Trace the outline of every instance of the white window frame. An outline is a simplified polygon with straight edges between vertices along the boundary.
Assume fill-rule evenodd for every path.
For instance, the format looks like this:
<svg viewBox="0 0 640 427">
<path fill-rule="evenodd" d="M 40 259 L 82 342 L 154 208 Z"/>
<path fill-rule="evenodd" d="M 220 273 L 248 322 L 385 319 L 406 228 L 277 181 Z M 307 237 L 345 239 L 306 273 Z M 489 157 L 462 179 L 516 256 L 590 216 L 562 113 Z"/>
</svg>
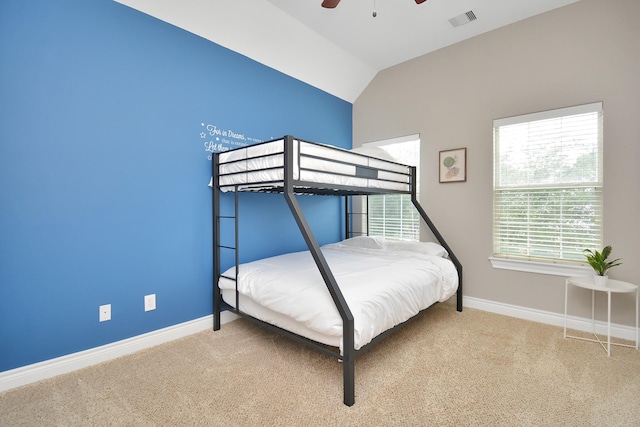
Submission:
<svg viewBox="0 0 640 427">
<path fill-rule="evenodd" d="M 375 147 L 384 149 L 385 146 L 409 142 L 417 141 L 418 147 L 418 158 L 410 162 L 403 161 L 402 159 L 398 159 L 399 162 L 416 166 L 416 178 L 417 182 L 416 189 L 416 197 L 418 197 L 420 185 L 419 184 L 420 180 L 419 178 L 420 156 L 420 134 L 414 134 L 401 137 L 364 143 L 361 147 Z M 420 237 L 420 223 L 421 219 L 419 213 L 414 209 L 415 213 L 413 221 L 417 222 L 417 232 L 414 238 L 406 239 L 404 240 L 412 240 L 419 241 Z M 403 199 L 413 206 L 409 195 L 402 195 Z M 368 196 L 371 197 L 376 197 L 387 198 L 387 195 L 380 195 L 376 196 Z M 362 221 L 366 221 L 368 220 L 365 216 Z M 366 224 L 362 225 L 366 230 L 367 228 Z M 370 235 L 372 235 L 370 228 L 369 230 Z"/>
<path fill-rule="evenodd" d="M 602 192 L 603 186 L 603 173 L 602 161 L 603 145 L 602 118 L 603 110 L 601 102 L 588 104 L 501 119 L 494 120 L 494 204 L 496 191 L 497 175 L 498 154 L 496 149 L 497 129 L 503 126 L 562 117 L 580 114 L 597 112 L 599 116 L 598 137 L 598 158 L 597 173 L 599 182 L 593 183 L 598 189 L 600 196 L 598 201 L 600 213 L 603 208 Z M 562 276 L 572 276 L 589 274 L 591 270 L 584 262 L 554 259 L 520 257 L 494 253 L 490 260 L 494 268 L 522 271 Z M 596 231 L 595 239 L 598 243 L 598 247 L 602 245 L 602 219 L 600 215 L 600 229 Z M 494 205 L 494 252 L 496 251 L 496 214 Z M 550 184 L 547 188 L 554 187 Z"/>
</svg>

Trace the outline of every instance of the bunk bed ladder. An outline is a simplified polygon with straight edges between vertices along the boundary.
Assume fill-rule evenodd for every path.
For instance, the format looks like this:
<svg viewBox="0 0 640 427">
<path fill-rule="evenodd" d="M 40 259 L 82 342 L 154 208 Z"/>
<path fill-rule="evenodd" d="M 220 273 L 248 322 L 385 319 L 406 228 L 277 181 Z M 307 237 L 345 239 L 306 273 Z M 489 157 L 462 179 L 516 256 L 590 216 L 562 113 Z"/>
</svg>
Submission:
<svg viewBox="0 0 640 427">
<path fill-rule="evenodd" d="M 213 316 L 214 330 L 219 330 L 221 325 L 220 314 L 221 316 L 222 298 L 221 293 L 218 283 L 221 275 L 221 249 L 231 250 L 234 252 L 235 272 L 234 277 L 224 276 L 226 279 L 233 280 L 236 284 L 236 307 L 231 310 L 238 313 L 239 301 L 238 281 L 239 261 L 239 227 L 238 214 L 239 192 L 236 186 L 234 193 L 234 210 L 233 215 L 221 215 L 220 210 L 220 193 L 218 172 L 219 160 L 219 153 L 213 154 L 213 172 L 212 176 L 213 196 L 212 202 L 213 214 L 213 232 L 214 236 L 213 259 L 214 270 L 213 281 L 213 303 L 214 311 Z M 220 235 L 220 222 L 225 219 L 234 220 L 234 246 L 222 245 Z"/>
<path fill-rule="evenodd" d="M 354 237 L 356 235 L 363 236 L 369 236 L 369 222 L 368 217 L 369 213 L 368 204 L 368 196 L 365 196 L 367 201 L 363 201 L 361 197 L 358 202 L 359 208 L 359 212 L 352 212 L 354 205 L 353 197 L 359 197 L 361 196 L 345 195 L 345 237 L 346 239 Z M 360 221 L 358 227 L 353 227 L 353 220 L 354 216 L 364 217 L 367 221 Z"/>
</svg>

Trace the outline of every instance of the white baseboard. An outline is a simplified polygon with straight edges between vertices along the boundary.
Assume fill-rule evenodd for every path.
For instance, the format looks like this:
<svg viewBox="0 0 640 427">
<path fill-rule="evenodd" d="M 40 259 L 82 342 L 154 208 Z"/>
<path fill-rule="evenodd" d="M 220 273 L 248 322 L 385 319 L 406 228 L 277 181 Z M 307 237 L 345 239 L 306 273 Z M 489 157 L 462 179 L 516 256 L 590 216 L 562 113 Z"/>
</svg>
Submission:
<svg viewBox="0 0 640 427">
<path fill-rule="evenodd" d="M 564 315 L 550 312 L 512 305 L 470 297 L 463 297 L 463 306 L 508 316 L 561 327 L 564 327 Z M 636 342 L 636 330 L 634 327 L 611 323 L 611 336 L 617 338 Z M 567 328 L 587 332 L 592 332 L 592 326 L 591 319 L 582 318 L 574 316 L 567 316 Z M 595 332 L 606 336 L 607 330 L 607 322 L 595 320 Z"/>
<path fill-rule="evenodd" d="M 164 343 L 209 329 L 213 327 L 213 315 L 204 317 L 144 334 L 98 347 L 33 364 L 6 371 L 0 373 L 0 392 L 32 383 L 94 365 Z M 238 318 L 232 312 L 221 312 L 221 323 L 227 323 Z"/>
<path fill-rule="evenodd" d="M 212 328 L 212 315 L 204 317 L 113 343 L 76 353 L 18 368 L 0 373 L 0 392 L 70 372 L 110 360 L 199 332 L 206 329 Z M 527 308 L 470 297 L 463 297 L 463 306 L 503 315 L 561 327 L 564 327 L 564 316 L 560 314 Z M 632 341 L 636 340 L 636 331 L 633 327 L 616 324 L 611 324 L 611 336 Z M 567 320 L 567 327 L 573 329 L 587 332 L 591 332 L 591 320 L 577 317 L 569 316 Z M 235 320 L 237 316 L 229 312 L 223 312 L 221 318 L 223 324 Z M 596 321 L 595 327 L 597 333 L 606 335 L 606 322 Z"/>
</svg>

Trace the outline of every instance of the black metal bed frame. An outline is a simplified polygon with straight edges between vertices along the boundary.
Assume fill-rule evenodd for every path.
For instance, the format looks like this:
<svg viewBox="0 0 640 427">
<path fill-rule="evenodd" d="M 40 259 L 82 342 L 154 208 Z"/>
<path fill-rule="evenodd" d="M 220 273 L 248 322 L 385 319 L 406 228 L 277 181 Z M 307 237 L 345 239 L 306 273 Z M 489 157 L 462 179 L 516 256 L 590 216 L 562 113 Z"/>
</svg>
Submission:
<svg viewBox="0 0 640 427">
<path fill-rule="evenodd" d="M 242 190 L 238 185 L 234 186 L 235 202 L 235 216 L 220 216 L 220 194 L 219 153 L 215 153 L 212 158 L 213 215 L 214 251 L 213 314 L 214 330 L 219 330 L 221 326 L 220 314 L 222 310 L 226 309 L 251 321 L 321 352 L 337 358 L 343 362 L 343 372 L 344 404 L 351 407 L 355 402 L 355 358 L 429 309 L 425 309 L 412 318 L 377 336 L 369 343 L 357 350 L 354 347 L 354 318 L 335 278 L 306 219 L 296 198 L 296 194 L 311 194 L 345 196 L 346 226 L 346 234 L 349 235 L 349 196 L 398 193 L 407 194 L 408 192 L 382 189 L 327 185 L 293 179 L 293 145 L 295 138 L 287 134 L 284 138 L 284 179 L 281 185 L 277 183 L 267 188 L 250 188 L 243 191 L 275 192 L 283 194 L 294 218 L 338 311 L 343 321 L 343 352 L 332 350 L 325 345 L 260 320 L 239 310 L 239 293 L 236 286 L 236 308 L 223 302 L 218 282 L 221 276 L 220 253 L 221 248 L 235 250 L 236 278 L 228 278 L 237 282 L 239 260 L 238 237 L 238 196 Z M 456 311 L 462 311 L 462 265 L 419 203 L 416 197 L 416 168 L 411 166 L 409 178 L 411 201 L 423 220 L 441 245 L 445 248 L 458 273 L 458 288 L 456 294 Z M 220 245 L 220 219 L 235 219 L 235 247 Z M 377 171 L 372 168 L 359 167 L 358 174 L 367 179 L 377 175 Z"/>
</svg>

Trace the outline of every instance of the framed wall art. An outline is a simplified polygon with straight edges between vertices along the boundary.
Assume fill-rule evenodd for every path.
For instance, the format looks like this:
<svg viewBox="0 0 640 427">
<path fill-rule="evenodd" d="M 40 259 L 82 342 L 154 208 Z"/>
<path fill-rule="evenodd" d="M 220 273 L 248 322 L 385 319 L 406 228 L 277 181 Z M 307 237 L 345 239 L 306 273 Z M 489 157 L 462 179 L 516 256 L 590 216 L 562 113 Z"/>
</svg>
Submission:
<svg viewBox="0 0 640 427">
<path fill-rule="evenodd" d="M 466 148 L 459 148 L 457 149 L 447 150 L 439 152 L 439 183 L 466 182 Z"/>
</svg>

